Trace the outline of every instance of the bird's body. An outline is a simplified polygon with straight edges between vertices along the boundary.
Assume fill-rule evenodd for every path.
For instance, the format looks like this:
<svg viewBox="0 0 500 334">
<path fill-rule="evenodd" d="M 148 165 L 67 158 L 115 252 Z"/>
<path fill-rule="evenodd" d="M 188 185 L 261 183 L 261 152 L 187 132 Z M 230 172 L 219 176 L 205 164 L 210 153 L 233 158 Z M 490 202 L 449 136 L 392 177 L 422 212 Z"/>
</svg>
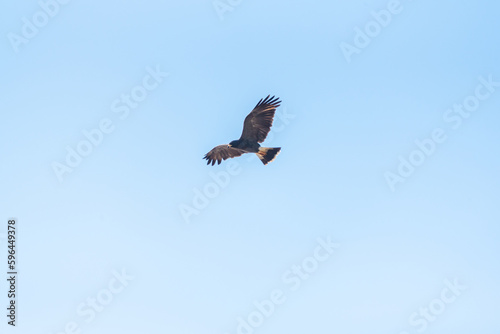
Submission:
<svg viewBox="0 0 500 334">
<path fill-rule="evenodd" d="M 253 142 L 248 140 L 244 140 L 238 139 L 240 140 L 235 140 L 228 144 L 231 148 L 232 147 L 244 150 L 248 152 L 257 153 L 259 149 L 262 146 L 257 142 Z"/>
<path fill-rule="evenodd" d="M 222 160 L 239 156 L 246 153 L 256 153 L 264 165 L 274 160 L 282 148 L 269 148 L 261 147 L 260 143 L 264 141 L 268 134 L 272 125 L 275 111 L 281 102 L 278 98 L 268 96 L 263 100 L 262 98 L 249 115 L 245 118 L 243 131 L 241 136 L 238 140 L 234 140 L 226 145 L 219 145 L 214 148 L 204 156 L 208 164 L 214 165 L 216 161 L 219 165 Z"/>
</svg>

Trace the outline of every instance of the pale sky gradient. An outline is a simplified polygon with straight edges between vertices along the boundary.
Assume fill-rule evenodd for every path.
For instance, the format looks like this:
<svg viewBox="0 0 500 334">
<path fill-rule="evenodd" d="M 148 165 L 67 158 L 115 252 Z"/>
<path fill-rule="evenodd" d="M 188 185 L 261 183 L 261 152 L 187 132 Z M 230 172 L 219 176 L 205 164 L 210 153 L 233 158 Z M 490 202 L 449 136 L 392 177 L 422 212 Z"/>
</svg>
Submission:
<svg viewBox="0 0 500 334">
<path fill-rule="evenodd" d="M 19 291 L 18 328 L 7 327 L 5 314 L 0 325 L 4 333 L 149 333 L 226 334 L 245 333 L 239 318 L 258 317 L 256 302 L 273 299 L 274 311 L 249 333 L 327 333 L 370 334 L 433 333 L 440 334 L 499 333 L 500 229 L 500 131 L 500 47 L 498 41 L 500 3 L 489 0 L 461 3 L 454 1 L 306 1 L 220 0 L 232 8 L 219 16 L 211 1 L 69 1 L 65 4 L 34 0 L 5 3 L 0 13 L 2 105 L 4 119 L 0 124 L 2 160 L 0 203 L 0 237 L 4 237 L 8 217 L 18 218 Z M 266 167 L 254 156 L 245 156 L 213 167 L 204 165 L 203 155 L 215 146 L 239 138 L 244 118 L 258 101 L 269 94 L 282 98 L 271 136 L 265 145 L 283 147 L 277 159 Z M 63 166 L 71 150 L 88 155 L 72 159 L 60 182 L 52 166 Z M 346 59 L 340 46 L 349 44 L 358 50 Z M 6 261 L 6 238 L 0 238 L 0 257 Z M 5 279 L 0 290 L 5 311 L 7 286 Z M 338 248 L 317 248 L 329 238 Z M 391 190 L 386 173 L 399 177 Z"/>
</svg>

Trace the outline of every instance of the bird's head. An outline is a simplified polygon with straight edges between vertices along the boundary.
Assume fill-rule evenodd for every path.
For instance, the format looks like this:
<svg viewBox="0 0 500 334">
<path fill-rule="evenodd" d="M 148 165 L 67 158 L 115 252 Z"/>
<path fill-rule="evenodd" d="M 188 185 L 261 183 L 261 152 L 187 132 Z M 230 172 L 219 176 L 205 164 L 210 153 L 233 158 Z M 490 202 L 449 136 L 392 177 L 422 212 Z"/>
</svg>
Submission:
<svg viewBox="0 0 500 334">
<path fill-rule="evenodd" d="M 228 145 L 228 148 L 235 146 L 237 146 L 238 142 L 237 140 L 235 140 L 231 141 Z"/>
</svg>

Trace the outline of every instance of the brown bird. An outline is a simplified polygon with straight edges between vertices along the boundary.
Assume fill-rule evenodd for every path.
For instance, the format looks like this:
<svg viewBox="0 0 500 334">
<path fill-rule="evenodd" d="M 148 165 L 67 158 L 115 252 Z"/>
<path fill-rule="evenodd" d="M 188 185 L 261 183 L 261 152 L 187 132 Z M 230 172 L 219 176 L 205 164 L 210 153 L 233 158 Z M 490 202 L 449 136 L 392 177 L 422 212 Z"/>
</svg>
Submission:
<svg viewBox="0 0 500 334">
<path fill-rule="evenodd" d="M 279 98 L 271 97 L 268 95 L 265 99 L 261 99 L 255 107 L 245 119 L 242 135 L 238 140 L 232 140 L 229 144 L 216 146 L 202 158 L 207 160 L 207 165 L 211 163 L 212 167 L 216 161 L 219 165 L 223 160 L 240 156 L 246 153 L 256 153 L 264 165 L 266 165 L 274 160 L 282 148 L 273 148 L 261 147 L 259 143 L 263 142 L 267 136 L 272 125 L 276 108 L 280 106 Z"/>
</svg>

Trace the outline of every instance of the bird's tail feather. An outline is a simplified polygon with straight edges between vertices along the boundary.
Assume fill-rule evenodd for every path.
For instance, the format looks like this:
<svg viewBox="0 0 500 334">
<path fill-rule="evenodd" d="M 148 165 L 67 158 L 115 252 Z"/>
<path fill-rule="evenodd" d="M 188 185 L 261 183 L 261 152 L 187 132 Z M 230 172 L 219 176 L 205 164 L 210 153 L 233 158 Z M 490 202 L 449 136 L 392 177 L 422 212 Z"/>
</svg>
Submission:
<svg viewBox="0 0 500 334">
<path fill-rule="evenodd" d="M 266 165 L 274 160 L 279 153 L 281 149 L 282 148 L 272 148 L 260 147 L 258 152 L 256 153 L 257 155 L 264 165 Z"/>
</svg>

